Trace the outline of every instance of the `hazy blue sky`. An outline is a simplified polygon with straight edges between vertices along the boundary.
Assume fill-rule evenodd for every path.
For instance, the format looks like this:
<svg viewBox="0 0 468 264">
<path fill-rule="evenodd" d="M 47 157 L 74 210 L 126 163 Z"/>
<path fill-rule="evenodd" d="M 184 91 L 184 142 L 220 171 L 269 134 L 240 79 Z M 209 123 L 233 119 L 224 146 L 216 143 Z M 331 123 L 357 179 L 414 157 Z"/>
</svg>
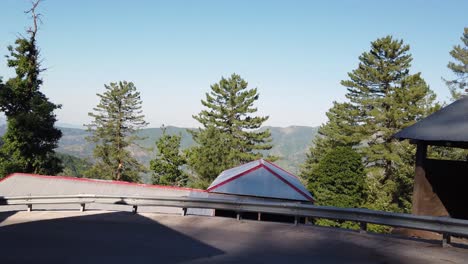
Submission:
<svg viewBox="0 0 468 264">
<path fill-rule="evenodd" d="M 441 101 L 448 99 L 448 92 L 440 77 L 452 77 L 446 66 L 452 46 L 459 43 L 463 28 L 468 26 L 468 1 L 345 1 L 173 1 L 104 1 L 84 0 L 74 1 L 46 0 L 39 9 L 44 16 L 38 39 L 45 68 L 43 90 L 53 102 L 62 104 L 63 108 L 57 113 L 61 123 L 82 124 L 89 121 L 87 114 L 98 101 L 95 94 L 103 91 L 103 84 L 120 80 L 133 81 L 141 92 L 144 110 L 151 127 L 163 125 L 198 126 L 191 116 L 201 110 L 201 100 L 211 84 L 235 71 L 260 91 L 259 113 L 271 116 L 266 125 L 282 126 L 297 125 L 318 125 L 327 120 L 325 113 L 334 100 L 343 100 L 346 89 L 339 84 L 358 63 L 358 56 L 369 49 L 371 41 L 389 34 L 410 44 L 414 60 L 412 71 L 421 73 Z M 5 79 L 13 73 L 6 66 L 7 45 L 13 43 L 15 39 L 31 23 L 23 13 L 29 6 L 29 0 L 0 0 L 0 75 Z"/>
</svg>

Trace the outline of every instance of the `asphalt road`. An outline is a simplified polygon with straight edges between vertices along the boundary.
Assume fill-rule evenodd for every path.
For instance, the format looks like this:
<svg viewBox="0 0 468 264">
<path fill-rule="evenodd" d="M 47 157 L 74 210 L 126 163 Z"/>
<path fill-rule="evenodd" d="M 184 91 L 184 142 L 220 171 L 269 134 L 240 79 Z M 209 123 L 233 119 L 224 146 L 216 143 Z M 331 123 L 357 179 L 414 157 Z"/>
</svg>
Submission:
<svg viewBox="0 0 468 264">
<path fill-rule="evenodd" d="M 148 214 L 133 214 L 122 212 L 38 212 L 0 213 L 0 263 L 110 263 L 114 264 L 127 263 L 278 263 L 286 264 L 309 263 L 468 263 L 468 249 L 461 245 L 457 247 L 442 248 L 438 242 L 424 241 L 371 234 L 362 234 L 352 231 L 310 226 L 294 226 L 290 224 L 249 221 L 239 221 L 229 218 Z"/>
</svg>

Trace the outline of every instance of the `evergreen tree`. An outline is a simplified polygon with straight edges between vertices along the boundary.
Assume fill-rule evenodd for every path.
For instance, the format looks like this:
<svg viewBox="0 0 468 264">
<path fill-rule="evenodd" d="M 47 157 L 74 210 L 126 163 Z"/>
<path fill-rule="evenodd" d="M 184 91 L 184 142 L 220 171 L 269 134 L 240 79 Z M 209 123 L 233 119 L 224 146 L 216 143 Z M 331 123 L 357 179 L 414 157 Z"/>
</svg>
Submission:
<svg viewBox="0 0 468 264">
<path fill-rule="evenodd" d="M 40 1 L 36 1 L 28 12 L 33 20 L 33 26 L 27 30 L 28 37 L 20 37 L 15 42 L 15 47 L 11 46 L 7 47 L 10 53 L 7 59 L 8 66 L 15 69 L 16 76 L 10 79 L 4 84 L 0 85 L 0 110 L 4 112 L 7 119 L 7 130 L 3 137 L 3 144 L 0 149 L 0 177 L 15 172 L 33 173 L 54 175 L 62 171 L 62 166 L 54 151 L 62 134 L 54 125 L 56 121 L 54 111 L 61 106 L 51 103 L 48 99 L 39 89 L 43 83 L 40 74 L 43 70 L 40 64 L 40 57 L 36 42 L 36 35 L 38 31 L 38 15 L 36 9 Z"/>
<path fill-rule="evenodd" d="M 174 186 L 186 186 L 188 178 L 182 167 L 186 164 L 186 160 L 180 151 L 181 143 L 181 135 L 167 135 L 165 127 L 162 127 L 163 135 L 156 142 L 156 144 L 158 151 L 156 158 L 150 161 L 150 169 L 154 172 L 153 179 L 153 184 L 169 185 Z"/>
<path fill-rule="evenodd" d="M 239 165 L 236 157 L 240 155 L 236 150 L 228 147 L 232 145 L 232 138 L 228 135 L 211 126 L 209 126 L 203 130 L 199 129 L 196 140 L 197 145 L 191 148 L 186 151 L 187 160 L 191 170 L 192 170 L 190 182 L 191 187 L 204 189 L 208 187 L 210 184 L 223 170 Z"/>
<path fill-rule="evenodd" d="M 463 44 L 454 46 L 450 53 L 451 57 L 456 61 L 454 62 L 449 62 L 447 66 L 451 71 L 455 74 L 456 78 L 452 80 L 444 80 L 446 83 L 451 93 L 454 100 L 459 98 L 465 91 L 468 87 L 468 27 L 465 26 L 463 36 L 460 38 Z"/>
<path fill-rule="evenodd" d="M 94 155 L 96 162 L 92 168 L 85 174 L 88 177 L 138 182 L 140 181 L 139 173 L 146 170 L 132 155 L 128 149 L 134 142 L 140 138 L 136 136 L 136 132 L 147 125 L 142 114 L 140 94 L 132 82 L 123 81 L 105 86 L 106 91 L 102 94 L 97 94 L 100 98 L 100 103 L 93 110 L 96 112 L 87 114 L 94 119 L 91 124 L 86 125 L 92 134 L 87 140 L 96 144 L 94 151 Z"/>
<path fill-rule="evenodd" d="M 365 197 L 365 175 L 364 166 L 362 162 L 362 157 L 354 150 L 350 147 L 336 147 L 327 152 L 320 160 L 315 168 L 307 178 L 308 182 L 308 188 L 314 195 L 317 205 L 342 207 L 347 208 L 355 208 L 359 207 L 363 204 Z M 353 227 L 350 223 L 342 221 L 331 221 L 319 221 L 319 224 L 324 225 L 347 227 Z"/>
<path fill-rule="evenodd" d="M 365 206 L 374 209 L 392 211 L 401 211 L 408 212 L 411 207 L 411 196 L 414 173 L 414 147 L 407 142 L 399 142 L 391 138 L 395 133 L 419 120 L 435 110 L 434 104 L 435 96 L 421 77 L 420 73 L 410 74 L 409 70 L 411 65 L 412 58 L 409 52 L 409 46 L 404 44 L 402 40 L 395 40 L 390 36 L 386 36 L 371 43 L 371 50 L 362 54 L 359 58 L 360 62 L 358 68 L 349 73 L 349 79 L 341 82 L 343 86 L 347 88 L 347 102 L 335 105 L 329 112 L 329 120 L 320 130 L 322 139 L 318 139 L 318 144 L 313 147 L 302 173 L 304 175 L 310 174 L 320 159 L 312 159 L 319 153 L 326 153 L 336 146 L 354 146 L 363 156 L 367 174 L 366 183 L 368 194 Z"/>
<path fill-rule="evenodd" d="M 328 122 L 320 127 L 318 131 L 318 135 L 313 139 L 313 145 L 310 149 L 300 175 L 302 179 L 307 180 L 310 176 L 310 174 L 321 159 L 328 151 L 340 146 L 354 146 L 360 144 L 360 139 L 355 137 L 354 128 L 359 125 L 353 117 L 357 115 L 356 108 L 349 103 L 342 103 L 334 102 L 333 105 L 326 114 L 328 118 Z"/>
<path fill-rule="evenodd" d="M 201 101 L 206 108 L 193 118 L 200 122 L 204 127 L 196 131 L 190 131 L 198 147 L 193 148 L 190 152 L 189 163 L 193 170 L 202 178 L 207 181 L 214 179 L 218 174 L 211 174 L 228 168 L 237 165 L 257 159 L 263 156 L 259 151 L 271 149 L 271 134 L 269 130 L 261 131 L 257 130 L 269 117 L 252 116 L 258 110 L 254 105 L 259 96 L 256 88 L 248 89 L 248 83 L 238 75 L 233 74 L 227 79 L 223 78 L 217 83 L 211 86 L 211 92 L 206 94 L 206 100 Z M 221 143 L 213 142 L 212 135 L 222 141 L 222 148 L 215 149 Z"/>
</svg>

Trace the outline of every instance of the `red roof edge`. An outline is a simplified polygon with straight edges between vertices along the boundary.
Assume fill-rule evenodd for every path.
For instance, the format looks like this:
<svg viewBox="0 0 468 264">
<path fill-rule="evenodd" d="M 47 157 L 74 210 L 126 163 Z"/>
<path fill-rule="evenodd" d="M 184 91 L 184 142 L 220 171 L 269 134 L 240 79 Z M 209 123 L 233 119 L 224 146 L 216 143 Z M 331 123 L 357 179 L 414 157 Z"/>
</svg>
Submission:
<svg viewBox="0 0 468 264">
<path fill-rule="evenodd" d="M 28 177 L 32 177 L 52 179 L 58 179 L 74 181 L 89 182 L 94 183 L 107 184 L 111 184 L 126 185 L 143 187 L 148 188 L 168 189 L 177 190 L 193 191 L 200 192 L 207 192 L 206 190 L 198 189 L 183 187 L 168 186 L 136 183 L 122 181 L 108 180 L 104 180 L 85 178 L 80 178 L 68 176 L 58 176 L 44 175 L 25 173 L 13 173 L 8 175 L 2 179 L 0 179 L 0 182 L 4 181 L 9 178 L 16 176 Z"/>
<path fill-rule="evenodd" d="M 299 179 L 299 177 L 284 169 L 277 165 L 272 162 L 270 162 L 266 160 L 264 161 L 271 165 L 278 169 L 279 169 L 284 172 L 298 179 Z"/>
<path fill-rule="evenodd" d="M 239 174 L 228 179 L 215 185 L 215 186 L 208 188 L 207 191 L 209 192 L 225 184 L 241 177 L 249 173 L 259 169 L 263 167 L 264 165 L 260 163 L 260 164 Z"/>
<path fill-rule="evenodd" d="M 305 193 L 292 184 L 281 176 L 271 169 L 264 165 L 263 166 L 264 168 L 270 172 L 275 176 L 292 188 L 297 192 L 309 200 L 313 202 L 315 202 L 314 198 L 311 196 Z"/>
</svg>

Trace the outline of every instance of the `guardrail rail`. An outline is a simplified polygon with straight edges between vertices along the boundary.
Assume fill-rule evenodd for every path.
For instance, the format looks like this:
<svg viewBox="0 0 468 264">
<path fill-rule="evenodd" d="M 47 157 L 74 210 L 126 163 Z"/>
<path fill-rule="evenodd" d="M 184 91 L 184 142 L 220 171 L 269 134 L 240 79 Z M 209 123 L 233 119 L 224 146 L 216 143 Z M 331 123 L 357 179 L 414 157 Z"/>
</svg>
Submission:
<svg viewBox="0 0 468 264">
<path fill-rule="evenodd" d="M 33 205 L 44 204 L 75 204 L 79 205 L 81 211 L 85 211 L 86 204 L 115 204 L 132 206 L 132 212 L 137 213 L 138 207 L 145 206 L 177 207 L 183 210 L 184 216 L 188 208 L 196 208 L 229 210 L 238 212 L 238 219 L 240 219 L 239 215 L 243 212 L 254 212 L 287 215 L 298 217 L 320 218 L 351 221 L 360 223 L 361 231 L 365 232 L 367 228 L 367 223 L 436 232 L 443 235 L 442 245 L 445 246 L 450 243 L 450 237 L 453 235 L 468 237 L 468 220 L 464 220 L 447 217 L 419 216 L 407 214 L 378 211 L 356 208 L 342 208 L 283 202 L 252 201 L 189 197 L 160 197 L 138 196 L 124 196 L 102 195 L 82 194 L 78 195 L 27 196 L 0 197 L 0 205 L 26 205 L 29 212 L 33 209 Z"/>
</svg>

